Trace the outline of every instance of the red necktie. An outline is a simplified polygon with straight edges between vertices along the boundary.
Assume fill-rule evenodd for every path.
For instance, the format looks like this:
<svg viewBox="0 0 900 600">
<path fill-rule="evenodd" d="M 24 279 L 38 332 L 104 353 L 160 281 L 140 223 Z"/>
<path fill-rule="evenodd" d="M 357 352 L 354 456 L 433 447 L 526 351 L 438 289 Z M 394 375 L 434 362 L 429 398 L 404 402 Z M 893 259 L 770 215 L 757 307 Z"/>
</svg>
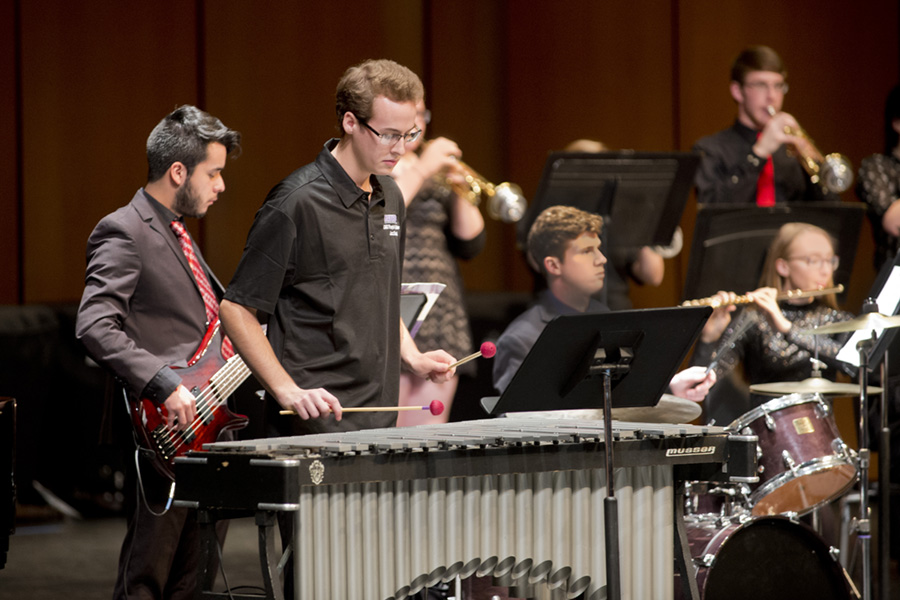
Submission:
<svg viewBox="0 0 900 600">
<path fill-rule="evenodd" d="M 774 167 L 771 154 L 767 160 L 757 182 L 757 205 L 764 207 L 775 205 Z"/>
<path fill-rule="evenodd" d="M 187 232 L 183 223 L 179 220 L 173 220 L 170 225 L 180 244 L 182 250 L 189 264 L 204 303 L 208 322 L 212 323 L 217 318 L 219 304 L 208 278 L 200 264 L 194 251 L 191 239 Z M 226 360 L 234 354 L 229 338 L 223 336 L 222 353 Z"/>
</svg>

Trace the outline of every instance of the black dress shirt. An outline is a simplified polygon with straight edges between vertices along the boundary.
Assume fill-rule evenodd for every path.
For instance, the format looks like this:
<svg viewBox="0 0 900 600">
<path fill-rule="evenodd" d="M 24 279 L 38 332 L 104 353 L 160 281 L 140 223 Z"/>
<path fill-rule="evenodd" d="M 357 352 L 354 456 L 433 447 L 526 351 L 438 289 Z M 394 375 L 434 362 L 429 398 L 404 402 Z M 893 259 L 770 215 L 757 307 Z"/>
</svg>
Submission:
<svg viewBox="0 0 900 600">
<path fill-rule="evenodd" d="M 767 161 L 751 152 L 757 138 L 757 132 L 736 121 L 730 128 L 700 139 L 694 145 L 693 150 L 702 154 L 701 162 L 695 177 L 698 203 L 710 203 L 756 204 L 757 180 Z M 812 183 L 795 156 L 790 155 L 783 144 L 773 155 L 776 203 L 825 200 L 840 201 L 838 194 L 825 192 L 821 186 Z"/>
</svg>

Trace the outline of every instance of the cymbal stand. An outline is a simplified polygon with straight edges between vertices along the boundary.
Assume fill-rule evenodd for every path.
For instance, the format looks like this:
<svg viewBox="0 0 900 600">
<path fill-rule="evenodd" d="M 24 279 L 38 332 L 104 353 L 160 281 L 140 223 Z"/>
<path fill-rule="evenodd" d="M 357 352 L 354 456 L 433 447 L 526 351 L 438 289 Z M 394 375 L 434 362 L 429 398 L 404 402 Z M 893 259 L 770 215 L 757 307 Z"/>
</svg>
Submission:
<svg viewBox="0 0 900 600">
<path fill-rule="evenodd" d="M 861 340 L 857 345 L 860 358 L 860 406 L 859 445 L 858 454 L 860 474 L 860 516 L 856 523 L 857 539 L 861 546 L 862 568 L 862 600 L 871 600 L 871 526 L 869 502 L 869 486 L 868 482 L 870 455 L 868 433 L 868 360 L 869 351 L 877 340 L 874 331 L 870 338 Z"/>
</svg>

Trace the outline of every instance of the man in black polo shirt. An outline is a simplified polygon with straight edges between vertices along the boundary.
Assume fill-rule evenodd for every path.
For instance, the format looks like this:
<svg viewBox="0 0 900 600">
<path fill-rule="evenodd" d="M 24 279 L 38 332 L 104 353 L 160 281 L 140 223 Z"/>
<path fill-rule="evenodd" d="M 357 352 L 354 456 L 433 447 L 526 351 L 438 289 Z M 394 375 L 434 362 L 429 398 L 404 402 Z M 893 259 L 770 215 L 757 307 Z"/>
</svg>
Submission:
<svg viewBox="0 0 900 600">
<path fill-rule="evenodd" d="M 422 133 L 415 126 L 416 103 L 425 94 L 419 78 L 407 68 L 389 60 L 372 60 L 347 70 L 339 83 L 335 100 L 342 138 L 328 141 L 314 162 L 298 169 L 274 187 L 256 216 L 243 255 L 220 308 L 221 319 L 238 352 L 276 403 L 267 403 L 269 434 L 286 435 L 392 426 L 397 413 L 385 412 L 354 413 L 342 419 L 342 407 L 397 406 L 401 364 L 413 374 L 440 382 L 451 378 L 453 357 L 440 350 L 421 354 L 403 325 L 399 313 L 400 278 L 405 236 L 405 207 L 400 190 L 389 175 L 407 145 Z M 294 410 L 301 418 L 277 415 L 280 408 Z M 267 334 L 259 325 L 267 321 Z"/>
</svg>

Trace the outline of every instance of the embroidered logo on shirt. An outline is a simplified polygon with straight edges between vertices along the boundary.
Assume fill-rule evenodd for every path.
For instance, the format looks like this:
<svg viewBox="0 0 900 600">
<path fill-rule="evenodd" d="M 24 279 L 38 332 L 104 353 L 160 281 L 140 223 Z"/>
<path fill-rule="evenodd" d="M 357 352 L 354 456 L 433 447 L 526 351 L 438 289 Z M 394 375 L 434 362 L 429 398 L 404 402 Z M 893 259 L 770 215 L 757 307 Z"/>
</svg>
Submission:
<svg viewBox="0 0 900 600">
<path fill-rule="evenodd" d="M 400 227 L 397 223 L 397 214 L 385 214 L 384 218 L 384 222 L 383 229 L 389 232 L 389 236 L 395 237 L 399 236 Z"/>
</svg>

